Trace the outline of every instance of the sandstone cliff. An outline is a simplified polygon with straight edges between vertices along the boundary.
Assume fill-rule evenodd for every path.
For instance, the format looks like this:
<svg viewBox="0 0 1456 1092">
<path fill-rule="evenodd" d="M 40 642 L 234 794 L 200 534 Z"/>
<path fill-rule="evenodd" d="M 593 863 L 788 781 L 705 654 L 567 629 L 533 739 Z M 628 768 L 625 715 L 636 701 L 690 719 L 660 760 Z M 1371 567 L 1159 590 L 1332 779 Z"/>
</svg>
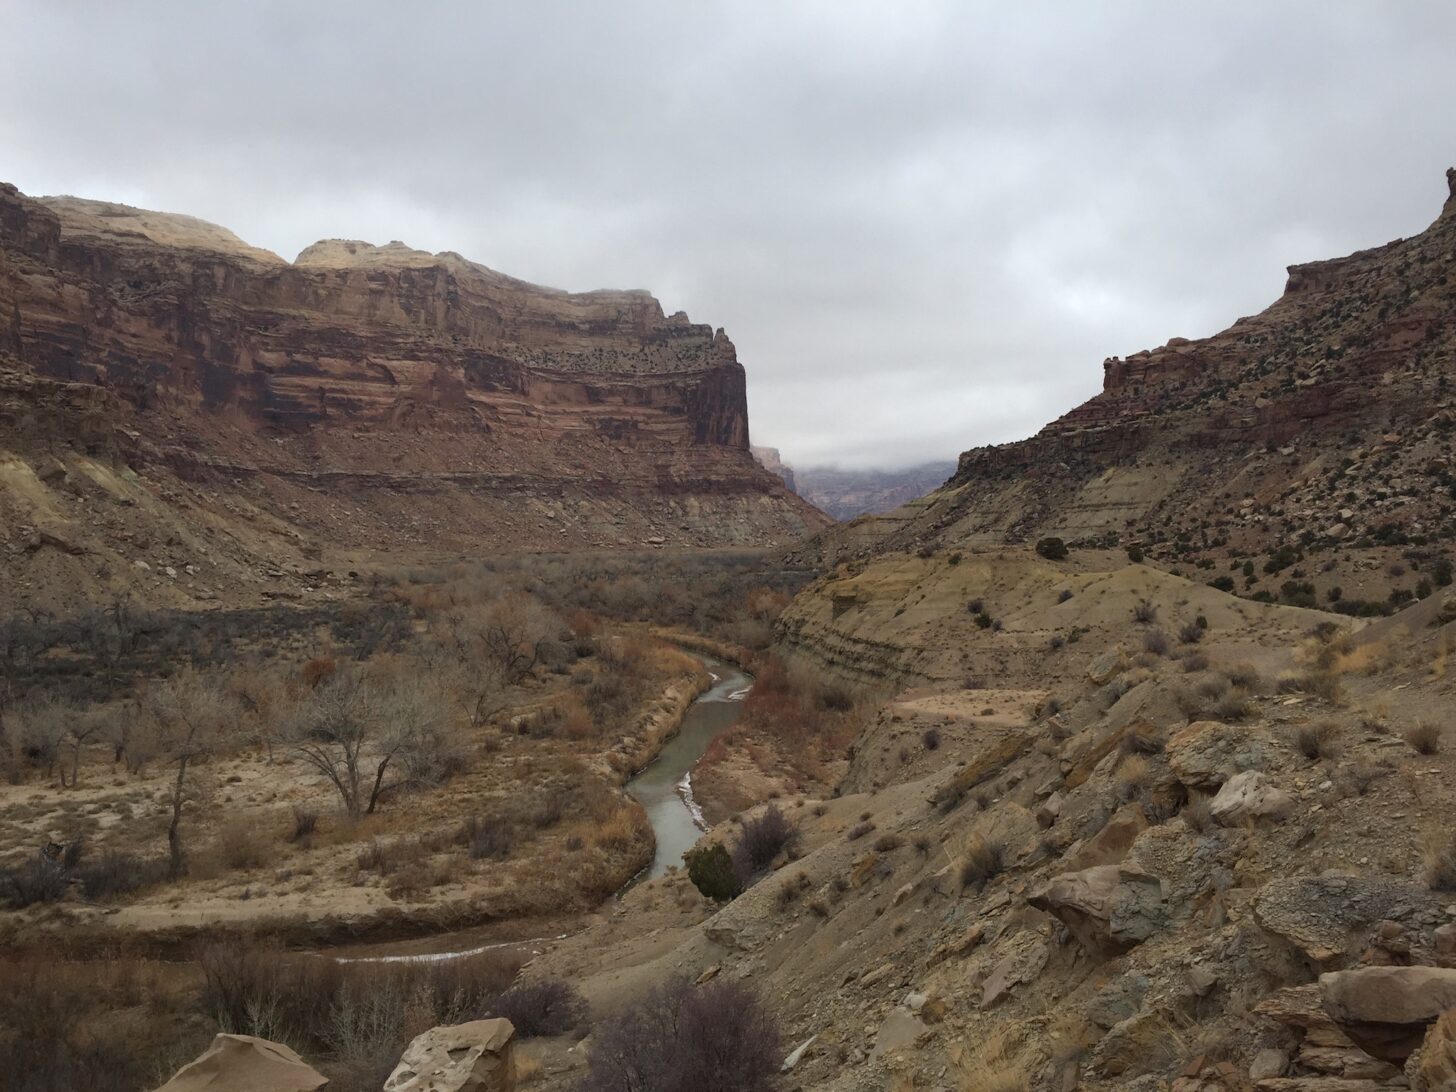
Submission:
<svg viewBox="0 0 1456 1092">
<path fill-rule="evenodd" d="M 744 371 L 726 334 L 664 310 L 641 291 L 564 292 L 527 284 L 452 255 L 332 239 L 309 247 L 292 264 L 197 219 L 72 198 L 33 199 L 0 185 L 0 502 L 18 587 L 69 578 L 106 584 L 139 561 L 156 570 L 228 563 L 193 591 L 290 567 L 315 570 L 324 547 L 346 564 L 375 551 L 477 552 L 497 548 L 763 545 L 788 541 L 828 522 L 749 455 Z"/>
</svg>

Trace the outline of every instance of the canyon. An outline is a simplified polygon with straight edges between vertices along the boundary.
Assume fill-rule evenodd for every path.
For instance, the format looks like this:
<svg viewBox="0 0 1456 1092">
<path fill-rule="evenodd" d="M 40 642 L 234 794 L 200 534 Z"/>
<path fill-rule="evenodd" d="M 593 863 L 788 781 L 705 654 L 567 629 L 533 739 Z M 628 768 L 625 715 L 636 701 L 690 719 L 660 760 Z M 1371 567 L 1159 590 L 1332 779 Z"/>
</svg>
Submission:
<svg viewBox="0 0 1456 1092">
<path fill-rule="evenodd" d="M 331 239 L 309 247 L 291 264 L 199 219 L 74 198 L 28 198 L 9 185 L 0 186 L 0 510 L 9 537 L 0 556 L 9 586 L 42 600 L 60 594 L 76 601 L 133 585 L 149 598 L 178 605 L 221 597 L 256 601 L 265 590 L 297 595 L 346 579 L 380 559 L 490 551 L 783 545 L 830 522 L 756 463 L 750 453 L 744 370 L 726 333 L 664 310 L 643 291 L 565 292 L 528 284 L 451 254 Z"/>
</svg>

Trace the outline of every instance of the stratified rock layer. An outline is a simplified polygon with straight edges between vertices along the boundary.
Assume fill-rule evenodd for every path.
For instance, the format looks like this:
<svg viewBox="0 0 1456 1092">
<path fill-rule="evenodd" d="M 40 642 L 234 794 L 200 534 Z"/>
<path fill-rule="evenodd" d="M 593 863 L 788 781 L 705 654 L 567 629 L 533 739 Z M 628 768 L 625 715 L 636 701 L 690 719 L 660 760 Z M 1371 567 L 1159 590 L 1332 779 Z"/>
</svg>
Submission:
<svg viewBox="0 0 1456 1092">
<path fill-rule="evenodd" d="M 33 199 L 0 185 L 0 453 L 31 471 L 50 458 L 74 481 L 95 477 L 83 459 L 96 459 L 181 495 L 164 501 L 213 507 L 237 494 L 277 524 L 269 533 L 350 548 L 461 550 L 595 546 L 770 544 L 787 541 L 828 522 L 749 456 L 744 371 L 724 331 L 665 314 L 656 300 L 640 290 L 569 293 L 527 284 L 452 255 L 337 240 L 316 243 L 291 264 L 201 220 L 70 198 Z M 78 520 L 105 537 L 106 524 L 63 496 L 40 495 L 0 479 L 0 508 L 16 527 Z M 158 526 L 144 537 L 179 537 L 156 512 Z M 74 556 L 96 555 L 107 543 L 91 542 Z M 180 520 L 196 531 L 196 512 Z"/>
</svg>

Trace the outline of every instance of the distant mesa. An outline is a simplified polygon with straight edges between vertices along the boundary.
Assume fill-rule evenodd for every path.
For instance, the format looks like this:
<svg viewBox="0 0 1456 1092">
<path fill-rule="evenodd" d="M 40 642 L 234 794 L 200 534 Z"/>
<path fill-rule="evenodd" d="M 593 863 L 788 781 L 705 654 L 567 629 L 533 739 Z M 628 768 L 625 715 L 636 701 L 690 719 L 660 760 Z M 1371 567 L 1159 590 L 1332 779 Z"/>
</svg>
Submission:
<svg viewBox="0 0 1456 1092">
<path fill-rule="evenodd" d="M 760 546 L 788 542 L 828 522 L 749 455 L 745 372 L 726 333 L 664 309 L 644 290 L 571 292 L 529 284 L 453 254 L 335 239 L 312 244 L 292 263 L 197 218 L 69 197 L 34 199 L 0 183 L 0 403 L 10 408 L 4 452 L 33 465 L 56 458 L 72 480 L 85 478 L 77 452 L 128 468 L 166 499 L 153 532 L 165 540 L 212 532 L 198 505 L 253 510 L 253 530 L 230 541 L 287 558 L 310 538 L 335 548 L 441 551 L 663 545 Z M 21 526 L 94 521 L 80 496 L 4 495 L 15 483 L 0 484 L 0 512 L 13 499 Z M 72 556 L 71 569 L 134 568 L 121 545 L 98 542 Z"/>
</svg>

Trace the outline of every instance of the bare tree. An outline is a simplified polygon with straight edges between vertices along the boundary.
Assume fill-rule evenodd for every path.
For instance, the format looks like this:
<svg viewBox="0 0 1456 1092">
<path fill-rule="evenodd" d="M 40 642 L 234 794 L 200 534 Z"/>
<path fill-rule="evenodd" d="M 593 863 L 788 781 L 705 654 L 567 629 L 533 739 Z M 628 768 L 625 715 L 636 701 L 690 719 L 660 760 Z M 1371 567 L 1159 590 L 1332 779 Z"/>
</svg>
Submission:
<svg viewBox="0 0 1456 1092">
<path fill-rule="evenodd" d="M 171 815 L 168 830 L 170 873 L 173 878 L 180 876 L 185 868 L 181 823 L 184 805 L 189 798 L 189 774 L 194 764 L 214 753 L 237 721 L 238 709 L 217 678 L 189 670 L 149 687 L 142 701 L 143 719 L 158 753 L 175 771 L 169 797 Z"/>
<path fill-rule="evenodd" d="M 515 685 L 522 681 L 543 658 L 561 628 L 555 616 L 533 598 L 522 593 L 512 593 L 481 608 L 459 608 L 448 613 L 437 634 L 438 643 L 448 649 L 460 663 L 477 667 L 495 666 L 506 685 Z"/>
<path fill-rule="evenodd" d="M 347 663 L 303 696 L 285 725 L 284 734 L 301 758 L 324 776 L 339 794 L 346 812 L 352 817 L 374 813 L 385 792 L 400 785 L 430 779 L 444 749 L 445 711 L 438 692 L 415 678 L 384 680 L 373 678 L 367 670 Z"/>
<path fill-rule="evenodd" d="M 70 783 L 72 787 L 77 786 L 82 752 L 89 740 L 106 732 L 111 726 L 109 718 L 100 709 L 79 707 L 68 705 L 67 710 L 68 730 L 67 734 L 71 748 L 71 774 Z"/>
</svg>

